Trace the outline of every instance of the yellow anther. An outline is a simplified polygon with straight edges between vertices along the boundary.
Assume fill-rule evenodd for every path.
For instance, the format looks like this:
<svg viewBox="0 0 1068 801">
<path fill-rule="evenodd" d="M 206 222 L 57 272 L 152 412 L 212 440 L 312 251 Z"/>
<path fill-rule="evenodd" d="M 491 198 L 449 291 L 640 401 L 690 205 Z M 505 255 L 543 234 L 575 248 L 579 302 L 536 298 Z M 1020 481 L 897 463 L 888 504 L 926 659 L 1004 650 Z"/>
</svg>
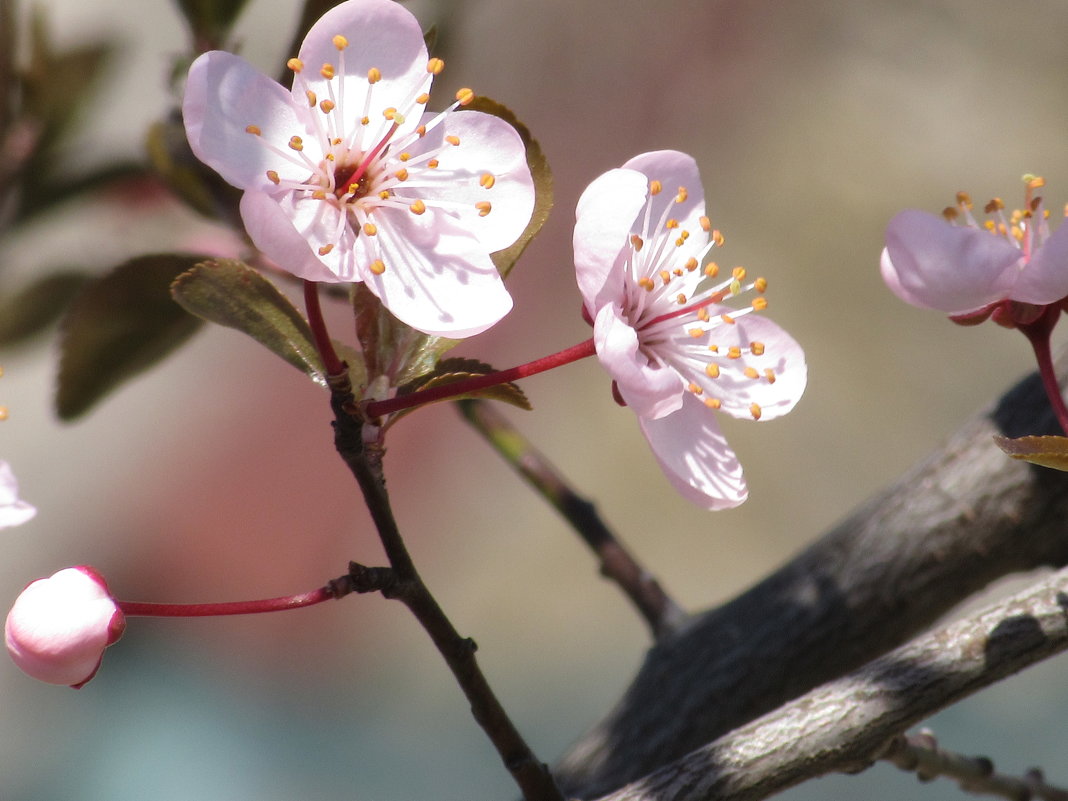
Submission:
<svg viewBox="0 0 1068 801">
<path fill-rule="evenodd" d="M 739 266 L 733 267 L 732 274 L 733 278 L 738 281 L 744 280 L 746 276 L 746 268 Z"/>
<path fill-rule="evenodd" d="M 327 161 L 334 162 L 336 159 L 335 155 L 332 153 L 327 153 L 324 157 Z"/>
<path fill-rule="evenodd" d="M 1025 174 L 1022 179 L 1025 183 L 1027 189 L 1035 189 L 1045 187 L 1045 181 L 1043 177 L 1032 174 Z"/>
<path fill-rule="evenodd" d="M 685 269 L 689 272 L 696 270 L 699 264 L 696 258 L 692 257 L 687 260 L 685 265 Z"/>
<path fill-rule="evenodd" d="M 706 323 L 710 321 L 710 313 L 706 307 L 701 307 L 697 312 L 697 316 L 699 320 Z"/>
<path fill-rule="evenodd" d="M 705 368 L 705 372 L 707 376 L 714 379 L 720 377 L 720 369 L 718 365 L 714 363 L 708 363 Z"/>
<path fill-rule="evenodd" d="M 317 97 L 315 93 L 311 90 L 307 90 L 306 95 L 308 102 L 309 107 L 314 107 L 317 102 Z"/>
<path fill-rule="evenodd" d="M 724 323 L 732 325 L 736 322 L 734 318 L 725 313 L 720 315 L 720 318 Z"/>
<path fill-rule="evenodd" d="M 675 198 L 675 203 L 680 204 L 684 202 L 688 199 L 688 190 L 684 187 L 680 186 L 678 189 L 678 192 Z"/>
<path fill-rule="evenodd" d="M 374 84 L 378 82 L 382 79 L 382 75 L 380 69 L 376 67 L 372 67 L 368 69 L 367 75 L 367 79 L 370 84 Z"/>
<path fill-rule="evenodd" d="M 722 404 L 721 400 L 716 398 L 707 398 L 703 401 L 707 408 L 714 410 L 720 409 Z"/>
<path fill-rule="evenodd" d="M 697 383 L 690 382 L 687 387 L 688 391 L 695 395 L 702 395 L 704 391 L 703 388 L 696 384 Z"/>
<path fill-rule="evenodd" d="M 718 264 L 714 262 L 709 262 L 705 267 L 703 271 L 706 277 L 713 278 L 717 276 L 719 272 L 719 268 Z"/>
<path fill-rule="evenodd" d="M 383 117 L 388 120 L 395 121 L 398 116 L 398 110 L 394 107 L 388 107 L 383 110 Z"/>
<path fill-rule="evenodd" d="M 717 229 L 712 231 L 712 240 L 716 246 L 722 246 L 725 240 L 723 234 Z"/>
<path fill-rule="evenodd" d="M 738 295 L 741 291 L 741 284 L 736 278 L 730 282 L 729 289 L 731 295 Z"/>
<path fill-rule="evenodd" d="M 460 140 L 458 136 L 450 135 L 445 137 L 446 142 L 453 146 L 457 146 L 460 144 Z"/>
<path fill-rule="evenodd" d="M 436 57 L 429 59 L 426 69 L 429 74 L 438 75 L 444 70 L 444 63 L 442 59 Z"/>
<path fill-rule="evenodd" d="M 372 223 L 368 222 L 363 225 L 363 230 L 366 235 L 371 236 L 375 236 L 377 233 L 377 227 Z"/>
<path fill-rule="evenodd" d="M 655 286 L 654 282 L 648 277 L 643 277 L 638 280 L 638 285 L 647 291 L 652 291 Z"/>
<path fill-rule="evenodd" d="M 765 377 L 770 385 L 776 382 L 776 376 L 773 369 L 769 368 L 765 368 L 764 373 Z"/>
<path fill-rule="evenodd" d="M 684 275 L 684 270 L 681 268 L 675 268 L 672 272 L 676 277 L 680 277 Z"/>
<path fill-rule="evenodd" d="M 758 356 L 762 356 L 765 352 L 765 344 L 757 341 L 750 342 L 750 350 L 753 355 Z"/>
<path fill-rule="evenodd" d="M 992 213 L 996 211 L 1000 211 L 1005 208 L 1004 203 L 1001 198 L 995 197 L 988 202 L 984 208 L 984 212 L 988 214 Z"/>
<path fill-rule="evenodd" d="M 758 277 L 754 282 L 754 289 L 759 293 L 764 293 L 767 288 L 767 280 L 762 277 Z"/>
<path fill-rule="evenodd" d="M 970 209 L 973 208 L 973 202 L 969 194 L 960 190 L 956 195 L 956 203 L 962 208 Z"/>
<path fill-rule="evenodd" d="M 715 344 L 711 344 L 707 347 L 709 351 L 715 353 L 719 353 L 719 346 Z"/>
<path fill-rule="evenodd" d="M 630 242 L 635 252 L 639 252 L 642 248 L 644 244 L 644 242 L 641 237 L 636 234 L 632 234 L 630 238 Z"/>
<path fill-rule="evenodd" d="M 304 66 L 303 62 L 297 58 L 289 58 L 286 63 L 288 69 L 295 73 L 299 73 L 303 70 Z"/>
<path fill-rule="evenodd" d="M 749 408 L 749 410 L 754 420 L 759 420 L 761 417 L 762 411 L 760 406 L 756 403 L 752 403 Z"/>
<path fill-rule="evenodd" d="M 347 38 L 339 34 L 332 37 L 332 42 L 336 49 L 340 51 L 345 49 L 349 45 Z"/>
<path fill-rule="evenodd" d="M 372 273 L 376 275 L 381 275 L 385 272 L 386 266 L 383 261 L 379 259 L 372 262 L 369 268 Z"/>
<path fill-rule="evenodd" d="M 6 421 L 9 417 L 9 409 L 5 406 L 0 406 L 0 422 Z"/>
<path fill-rule="evenodd" d="M 744 375 L 748 378 L 754 380 L 759 379 L 760 375 L 756 369 L 750 366 L 745 368 Z"/>
<path fill-rule="evenodd" d="M 327 255 L 334 249 L 335 245 L 333 244 L 328 244 L 318 248 L 318 253 L 321 257 Z"/>
<path fill-rule="evenodd" d="M 685 243 L 687 237 L 680 235 L 680 237 L 676 239 L 674 243 L 676 247 L 682 247 Z"/>
<path fill-rule="evenodd" d="M 650 195 L 658 195 L 662 190 L 662 185 L 660 181 L 656 180 L 652 180 L 649 185 L 649 189 Z"/>
<path fill-rule="evenodd" d="M 273 183 L 277 185 L 280 183 L 280 177 L 277 171 L 272 170 L 268 170 L 266 173 L 266 177 Z"/>
<path fill-rule="evenodd" d="M 480 217 L 484 217 L 488 215 L 493 207 L 489 201 L 480 201 L 475 204 L 475 207 L 478 211 Z"/>
<path fill-rule="evenodd" d="M 319 104 L 320 110 L 324 113 L 329 113 L 336 107 L 334 102 L 329 100 L 323 99 Z"/>
<path fill-rule="evenodd" d="M 670 282 L 671 278 L 671 274 L 666 270 L 659 270 L 658 274 L 662 281 L 665 286 Z"/>
<path fill-rule="evenodd" d="M 472 89 L 465 87 L 458 90 L 455 97 L 462 107 L 468 105 L 475 99 L 475 94 Z"/>
<path fill-rule="evenodd" d="M 288 146 L 292 149 L 299 152 L 303 150 L 303 145 L 301 137 L 297 136 L 293 136 L 289 141 Z"/>
<path fill-rule="evenodd" d="M 324 63 L 320 69 L 320 73 L 323 78 L 329 80 L 335 77 L 335 70 L 334 66 L 328 63 Z"/>
<path fill-rule="evenodd" d="M 417 104 L 424 105 L 428 102 L 430 98 L 429 94 L 424 92 L 417 96 L 415 101 Z"/>
<path fill-rule="evenodd" d="M 768 303 L 767 299 L 764 297 L 758 297 L 753 300 L 752 304 L 752 308 L 756 311 L 762 311 L 766 310 Z"/>
<path fill-rule="evenodd" d="M 687 297 L 684 293 L 679 293 L 676 297 L 676 302 L 680 305 L 685 305 L 688 301 Z"/>
<path fill-rule="evenodd" d="M 258 136 L 262 135 L 262 131 L 259 126 L 253 125 L 248 125 L 245 129 L 246 133 Z"/>
<path fill-rule="evenodd" d="M 408 162 L 411 158 L 411 154 L 406 151 L 399 154 L 398 159 L 402 162 Z"/>
<path fill-rule="evenodd" d="M 440 163 L 438 159 L 430 159 L 427 163 L 427 167 L 433 169 L 438 167 Z"/>
<path fill-rule="evenodd" d="M 705 330 L 702 328 L 692 328 L 688 330 L 689 336 L 693 338 L 700 338 L 705 334 Z"/>
<path fill-rule="evenodd" d="M 671 218 L 666 221 L 665 226 L 667 229 L 672 230 L 678 228 L 679 224 L 678 220 Z"/>
<path fill-rule="evenodd" d="M 484 188 L 488 189 L 492 188 L 495 184 L 495 178 L 492 174 L 487 172 L 482 174 L 479 181 L 480 185 Z"/>
<path fill-rule="evenodd" d="M 378 193 L 379 198 L 382 200 L 388 200 L 390 196 L 390 192 L 387 190 L 383 190 Z"/>
<path fill-rule="evenodd" d="M 416 130 L 417 135 L 421 138 L 426 135 L 426 125 L 420 125 Z"/>
<path fill-rule="evenodd" d="M 415 214 L 419 215 L 423 214 L 426 210 L 425 202 L 421 199 L 417 199 L 414 203 L 409 206 L 410 211 Z"/>
<path fill-rule="evenodd" d="M 399 180 L 404 181 L 408 179 L 409 175 L 407 168 L 402 168 L 394 172 L 394 176 Z"/>
<path fill-rule="evenodd" d="M 312 192 L 312 198 L 318 200 L 326 200 L 326 192 L 322 189 L 317 189 Z"/>
<path fill-rule="evenodd" d="M 708 232 L 711 230 L 711 225 L 709 217 L 705 216 L 701 216 L 699 220 L 700 225 L 703 231 Z"/>
<path fill-rule="evenodd" d="M 369 117 L 365 116 L 363 116 L 360 120 L 360 124 L 364 126 L 368 125 L 370 121 Z"/>
<path fill-rule="evenodd" d="M 947 221 L 952 222 L 958 218 L 959 214 L 957 208 L 953 207 L 947 207 L 942 210 L 942 215 Z"/>
<path fill-rule="evenodd" d="M 740 347 L 736 346 L 731 346 L 728 350 L 727 357 L 730 359 L 737 359 L 741 358 L 742 353 Z"/>
</svg>

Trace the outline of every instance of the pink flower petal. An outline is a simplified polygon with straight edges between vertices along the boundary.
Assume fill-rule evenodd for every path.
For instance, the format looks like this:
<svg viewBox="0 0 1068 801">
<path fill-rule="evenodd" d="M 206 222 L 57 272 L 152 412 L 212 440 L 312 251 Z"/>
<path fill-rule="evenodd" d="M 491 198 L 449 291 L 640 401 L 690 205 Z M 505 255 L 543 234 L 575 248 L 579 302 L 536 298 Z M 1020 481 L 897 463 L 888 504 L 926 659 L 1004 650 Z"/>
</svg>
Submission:
<svg viewBox="0 0 1068 801">
<path fill-rule="evenodd" d="M 512 308 L 512 300 L 495 266 L 482 245 L 471 233 L 443 214 L 413 215 L 404 210 L 381 209 L 380 223 L 373 245 L 367 245 L 369 237 L 360 236 L 360 246 L 373 247 L 385 266 L 385 271 L 378 275 L 363 266 L 363 280 L 397 319 L 427 334 L 462 338 L 482 332 L 501 319 Z"/>
<path fill-rule="evenodd" d="M 27 522 L 35 516 L 37 511 L 35 507 L 28 503 L 19 499 L 17 481 L 9 464 L 5 461 L 0 460 L 0 529 L 17 526 Z"/>
<path fill-rule="evenodd" d="M 576 222 L 573 239 L 577 281 L 587 309 L 593 315 L 606 304 L 616 303 L 624 304 L 624 283 L 620 274 L 626 256 L 628 239 L 636 218 L 646 201 L 648 189 L 648 177 L 633 170 L 614 169 L 595 179 L 581 195 L 576 211 Z"/>
<path fill-rule="evenodd" d="M 741 466 L 720 430 L 714 414 L 692 395 L 687 395 L 680 409 L 672 414 L 653 420 L 642 417 L 640 421 L 641 428 L 667 478 L 685 498 L 709 510 L 718 510 L 736 507 L 746 500 L 748 493 Z"/>
<path fill-rule="evenodd" d="M 649 358 L 641 349 L 637 332 L 621 315 L 619 307 L 614 304 L 601 307 L 594 322 L 594 338 L 598 358 L 615 381 L 624 400 L 640 418 L 659 418 L 676 411 L 683 402 L 684 389 L 681 377 L 674 370 L 650 363 Z"/>
<path fill-rule="evenodd" d="M 1018 279 L 1012 292 L 1011 299 L 1022 302 L 1044 305 L 1054 303 L 1068 296 L 1068 224 L 1063 221 L 1032 256 L 1027 265 L 1020 270 Z"/>
<path fill-rule="evenodd" d="M 886 229 L 886 246 L 881 263 L 881 270 L 888 287 L 909 304 L 956 314 L 974 310 L 994 302 L 1008 298 L 1017 279 L 1015 266 L 1021 259 L 1022 253 L 1008 242 L 983 230 L 951 225 L 942 218 L 916 210 L 906 210 L 895 216 Z"/>
<path fill-rule="evenodd" d="M 301 278 L 314 281 L 335 282 L 355 279 L 336 275 L 313 250 L 314 244 L 294 226 L 302 221 L 291 205 L 288 213 L 276 199 L 265 193 L 247 190 L 240 201 L 240 210 L 246 230 L 256 247 L 281 268 Z M 307 202 L 302 207 L 311 215 L 330 207 L 324 204 Z M 339 249 L 344 254 L 346 249 Z"/>
<path fill-rule="evenodd" d="M 623 168 L 637 170 L 652 179 L 661 181 L 662 191 L 652 202 L 652 223 L 656 223 L 666 207 L 671 206 L 670 216 L 678 221 L 680 229 L 695 231 L 700 229 L 700 218 L 706 214 L 703 186 L 696 161 L 687 154 L 671 150 L 663 150 L 641 154 L 624 163 Z M 680 188 L 685 188 L 688 197 L 682 202 L 677 204 L 676 197 Z"/>
<path fill-rule="evenodd" d="M 288 148 L 290 137 L 300 135 L 306 144 L 306 155 L 316 163 L 323 155 L 316 151 L 318 139 L 306 126 L 286 89 L 257 70 L 240 57 L 221 51 L 213 51 L 201 55 L 190 68 L 183 104 L 183 116 L 187 134 L 193 154 L 237 188 L 271 191 L 277 188 L 266 176 L 268 170 L 275 170 L 282 180 L 304 181 L 312 170 L 300 155 Z M 246 131 L 248 125 L 258 126 L 262 134 L 257 136 Z M 271 152 L 269 145 L 282 152 Z"/>
<path fill-rule="evenodd" d="M 413 98 L 429 87 L 431 78 L 427 70 L 428 56 L 419 22 L 407 9 L 392 0 L 350 0 L 332 7 L 312 27 L 305 38 L 298 55 L 305 67 L 293 89 L 296 101 L 306 103 L 304 91 L 309 87 L 320 100 L 331 99 L 338 104 L 333 113 L 341 120 L 344 131 L 359 130 L 361 118 L 365 116 L 371 121 L 366 141 L 378 142 L 391 126 L 384 115 L 386 108 L 398 108 L 406 98 Z M 399 138 L 419 125 L 418 115 L 410 115 L 393 136 Z M 370 87 L 370 100 L 365 109 L 368 92 L 368 71 L 373 68 L 379 70 L 382 79 Z M 328 82 L 319 72 L 325 63 L 335 67 L 337 78 Z M 347 37 L 349 44 L 342 52 L 338 50 L 333 40 L 336 35 Z"/>
<path fill-rule="evenodd" d="M 6 620 L 5 637 L 9 654 L 18 667 L 31 676 L 45 682 L 79 687 L 92 678 L 100 664 L 104 649 L 119 638 L 125 625 L 124 616 L 110 595 L 103 579 L 91 568 L 75 567 L 62 570 L 49 577 L 32 582 L 18 597 Z"/>
</svg>

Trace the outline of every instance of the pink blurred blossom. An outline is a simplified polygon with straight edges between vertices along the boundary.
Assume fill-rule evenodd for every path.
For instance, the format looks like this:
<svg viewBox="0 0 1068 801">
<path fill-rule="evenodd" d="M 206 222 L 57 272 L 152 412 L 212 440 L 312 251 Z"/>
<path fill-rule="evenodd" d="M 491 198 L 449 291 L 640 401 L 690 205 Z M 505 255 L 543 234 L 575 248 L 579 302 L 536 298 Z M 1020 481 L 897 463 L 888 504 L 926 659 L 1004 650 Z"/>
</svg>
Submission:
<svg viewBox="0 0 1068 801">
<path fill-rule="evenodd" d="M 37 511 L 35 507 L 28 503 L 19 499 L 18 494 L 18 484 L 10 465 L 6 461 L 0 460 L 0 529 L 21 525 L 34 517 Z"/>
<path fill-rule="evenodd" d="M 772 321 L 752 312 L 765 308 L 764 279 L 749 280 L 741 267 L 721 279 L 715 263 L 702 264 L 712 248 L 722 242 L 721 234 L 711 229 L 697 166 L 691 157 L 673 150 L 645 153 L 595 179 L 579 200 L 574 241 L 577 278 L 588 318 L 593 321 L 597 355 L 614 380 L 619 397 L 638 414 L 640 426 L 667 477 L 684 497 L 709 509 L 733 508 L 746 500 L 748 492 L 740 464 L 720 430 L 713 409 L 744 419 L 768 420 L 789 412 L 800 398 L 808 380 L 803 351 L 796 341 Z M 723 304 L 725 300 L 751 292 L 757 294 L 750 305 L 740 309 Z"/>
<path fill-rule="evenodd" d="M 295 75 L 289 91 L 235 55 L 217 50 L 201 55 L 190 68 L 183 109 L 187 134 L 194 154 L 244 193 L 239 209 L 250 238 L 267 257 L 297 276 L 316 282 L 364 282 L 396 317 L 423 332 L 462 338 L 485 330 L 510 311 L 512 302 L 488 254 L 510 246 L 528 225 L 535 194 L 523 144 L 514 128 L 495 116 L 458 109 L 474 95 L 462 89 L 456 102 L 439 114 L 424 112 L 430 87 L 443 62 L 429 58 L 418 21 L 393 0 L 348 0 L 327 11 L 308 33 L 297 58 L 288 62 Z"/>
<path fill-rule="evenodd" d="M 79 566 L 64 569 L 47 578 L 38 579 L 27 586 L 17 599 L 6 619 L 5 636 L 8 652 L 17 666 L 30 676 L 45 682 L 80 687 L 93 677 L 100 665 L 105 648 L 119 639 L 125 627 L 125 616 L 111 596 L 103 578 L 91 567 Z"/>
</svg>

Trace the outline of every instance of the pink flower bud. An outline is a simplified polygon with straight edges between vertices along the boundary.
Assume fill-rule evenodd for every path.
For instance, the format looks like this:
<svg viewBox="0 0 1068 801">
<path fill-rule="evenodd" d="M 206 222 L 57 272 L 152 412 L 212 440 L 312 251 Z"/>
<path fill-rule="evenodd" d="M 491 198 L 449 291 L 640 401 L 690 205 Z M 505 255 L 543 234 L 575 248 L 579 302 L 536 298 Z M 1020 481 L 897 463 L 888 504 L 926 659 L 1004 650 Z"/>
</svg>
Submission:
<svg viewBox="0 0 1068 801">
<path fill-rule="evenodd" d="M 5 637 L 8 651 L 16 665 L 30 676 L 49 683 L 81 687 L 94 676 L 101 662 L 104 649 L 119 639 L 125 628 L 125 616 L 111 596 L 103 577 L 90 567 L 78 566 L 61 570 L 50 577 L 37 580 L 28 585 L 18 597 L 6 620 Z"/>
</svg>

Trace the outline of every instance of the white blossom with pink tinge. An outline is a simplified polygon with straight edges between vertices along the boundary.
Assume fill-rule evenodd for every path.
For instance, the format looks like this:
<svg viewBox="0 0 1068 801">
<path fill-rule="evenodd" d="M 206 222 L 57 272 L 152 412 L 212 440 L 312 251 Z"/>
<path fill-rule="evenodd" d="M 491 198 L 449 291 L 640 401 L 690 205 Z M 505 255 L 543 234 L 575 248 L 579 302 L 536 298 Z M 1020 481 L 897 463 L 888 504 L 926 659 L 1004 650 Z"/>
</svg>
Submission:
<svg viewBox="0 0 1068 801">
<path fill-rule="evenodd" d="M 749 280 L 741 267 L 721 279 L 716 263 L 703 264 L 706 256 L 723 238 L 709 226 L 698 168 L 693 158 L 673 150 L 643 154 L 595 179 L 579 200 L 574 241 L 577 278 L 589 318 L 593 321 L 597 355 L 614 380 L 620 396 L 638 415 L 640 426 L 667 477 L 684 497 L 711 510 L 739 506 L 749 495 L 740 464 L 720 430 L 714 410 L 745 419 L 768 420 L 789 412 L 800 398 L 808 381 L 804 354 L 799 344 L 776 324 L 756 313 L 766 307 L 764 279 Z M 739 309 L 724 302 L 751 292 L 757 294 L 750 305 Z"/>
<path fill-rule="evenodd" d="M 0 460 L 0 529 L 21 525 L 34 517 L 37 511 L 35 507 L 28 503 L 19 499 L 17 481 L 9 464 L 5 461 Z"/>
<path fill-rule="evenodd" d="M 105 648 L 119 639 L 125 627 L 125 616 L 111 597 L 104 579 L 92 568 L 79 566 L 64 569 L 47 578 L 39 579 L 28 585 L 18 597 L 6 619 L 5 638 L 8 651 L 15 664 L 31 677 L 50 683 L 80 687 L 93 677 L 100 665 Z"/>
<path fill-rule="evenodd" d="M 288 62 L 294 76 L 292 91 L 284 88 L 237 56 L 217 50 L 201 55 L 190 68 L 182 110 L 189 142 L 196 156 L 245 193 L 239 206 L 248 234 L 257 248 L 286 271 L 315 282 L 364 282 L 397 318 L 426 333 L 460 338 L 481 332 L 503 317 L 513 305 L 489 254 L 510 246 L 525 229 L 533 210 L 534 192 L 523 143 L 514 128 L 495 116 L 458 109 L 474 95 L 462 89 L 456 103 L 440 114 L 424 112 L 432 80 L 442 69 L 441 59 L 429 59 L 420 26 L 410 12 L 391 0 L 348 0 L 327 11 L 307 34 L 297 58 Z"/>
<path fill-rule="evenodd" d="M 941 217 L 917 210 L 906 210 L 893 217 L 886 230 L 886 244 L 881 257 L 881 273 L 889 288 L 904 301 L 919 307 L 939 310 L 952 315 L 964 315 L 1007 300 L 1044 307 L 1068 297 L 1068 226 L 1062 225 L 1052 234 L 1041 199 L 1032 196 L 1033 191 L 1043 185 L 1041 179 L 1028 175 L 1025 208 L 1005 215 L 1003 203 L 997 198 L 985 206 L 990 218 L 982 225 L 973 217 L 971 199 L 963 192 L 958 195 L 957 206 L 948 208 Z"/>
</svg>

